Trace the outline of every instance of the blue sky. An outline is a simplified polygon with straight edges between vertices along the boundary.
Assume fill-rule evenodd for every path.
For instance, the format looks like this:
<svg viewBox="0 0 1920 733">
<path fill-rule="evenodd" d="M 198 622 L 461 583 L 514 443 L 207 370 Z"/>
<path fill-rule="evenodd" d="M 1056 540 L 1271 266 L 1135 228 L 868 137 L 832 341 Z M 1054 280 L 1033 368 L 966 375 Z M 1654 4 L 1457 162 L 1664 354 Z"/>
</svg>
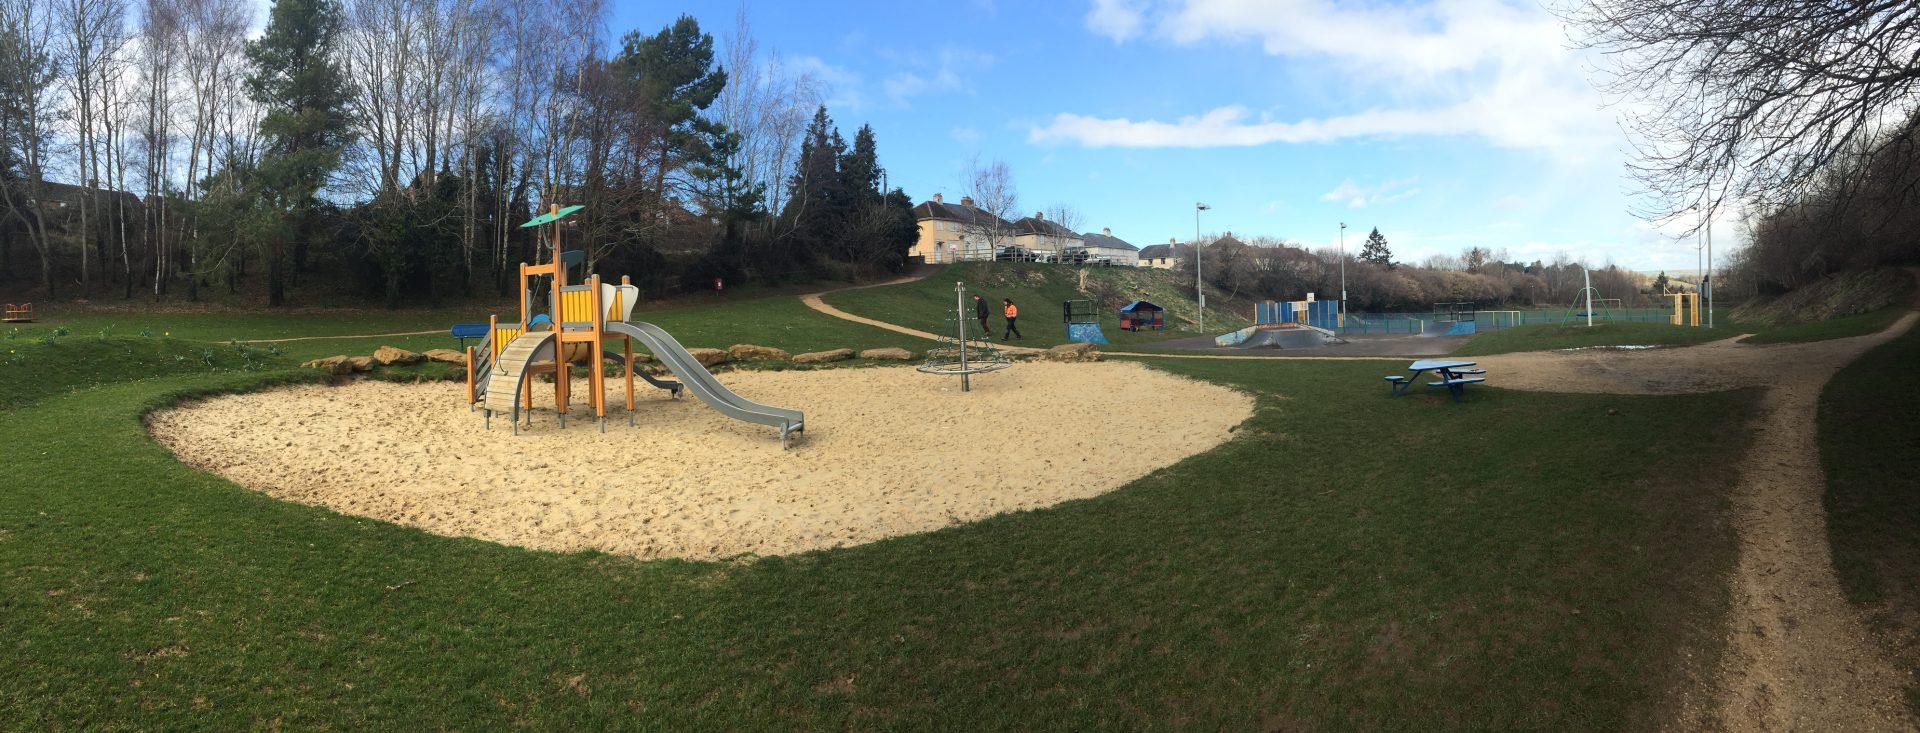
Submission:
<svg viewBox="0 0 1920 733">
<path fill-rule="evenodd" d="M 1402 260 L 1482 245 L 1506 250 L 1513 259 L 1572 258 L 1649 270 L 1693 268 L 1695 248 L 1630 215 L 1632 185 L 1623 168 L 1626 138 L 1588 79 L 1591 61 L 1568 48 L 1565 29 L 1537 5 L 1489 0 L 1337 4 L 1318 0 L 1091 0 L 1087 2 L 895 2 L 749 3 L 746 7 L 759 43 L 828 83 L 828 110 L 848 136 L 862 122 L 874 124 L 891 183 L 919 198 L 963 195 L 962 172 L 970 156 L 1004 160 L 1013 171 L 1026 212 L 1065 203 L 1080 210 L 1089 231 L 1104 227 L 1140 246 L 1193 235 L 1193 202 L 1208 202 L 1203 230 L 1280 236 L 1312 246 L 1332 245 L 1346 221 L 1350 249 L 1376 225 Z M 732 26 L 738 2 L 615 4 L 608 29 L 653 31 L 686 11 L 719 38 Z M 1736 227 L 1716 225 L 1716 244 L 1732 245 Z"/>
</svg>

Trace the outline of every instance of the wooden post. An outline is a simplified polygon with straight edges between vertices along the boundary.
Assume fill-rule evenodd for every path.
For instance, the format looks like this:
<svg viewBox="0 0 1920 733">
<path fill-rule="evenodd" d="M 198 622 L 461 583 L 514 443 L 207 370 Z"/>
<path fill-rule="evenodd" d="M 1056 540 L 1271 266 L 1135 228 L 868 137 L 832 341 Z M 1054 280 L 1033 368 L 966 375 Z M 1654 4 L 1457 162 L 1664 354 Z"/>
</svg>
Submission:
<svg viewBox="0 0 1920 733">
<path fill-rule="evenodd" d="M 604 418 L 605 409 L 604 398 L 604 330 L 605 308 L 600 295 L 600 277 L 592 274 L 589 278 L 589 301 L 592 313 L 590 354 L 591 364 L 590 376 L 591 402 L 598 418 Z"/>
</svg>

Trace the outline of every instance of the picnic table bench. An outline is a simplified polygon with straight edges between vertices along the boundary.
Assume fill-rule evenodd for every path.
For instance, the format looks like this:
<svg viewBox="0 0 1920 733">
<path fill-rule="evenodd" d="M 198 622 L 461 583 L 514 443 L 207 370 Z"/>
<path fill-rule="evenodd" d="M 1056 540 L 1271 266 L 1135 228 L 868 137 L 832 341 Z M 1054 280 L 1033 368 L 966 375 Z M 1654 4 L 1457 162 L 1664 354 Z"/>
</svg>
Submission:
<svg viewBox="0 0 1920 733">
<path fill-rule="evenodd" d="M 1453 360 L 1427 359 L 1413 362 L 1408 368 L 1412 374 L 1408 376 L 1391 375 L 1384 378 L 1390 385 L 1392 396 L 1399 396 L 1423 374 L 1430 371 L 1435 372 L 1439 379 L 1428 383 L 1432 387 L 1446 387 L 1452 399 L 1457 402 L 1461 400 L 1466 385 L 1484 382 L 1485 369 L 1473 369 L 1477 362 Z"/>
</svg>

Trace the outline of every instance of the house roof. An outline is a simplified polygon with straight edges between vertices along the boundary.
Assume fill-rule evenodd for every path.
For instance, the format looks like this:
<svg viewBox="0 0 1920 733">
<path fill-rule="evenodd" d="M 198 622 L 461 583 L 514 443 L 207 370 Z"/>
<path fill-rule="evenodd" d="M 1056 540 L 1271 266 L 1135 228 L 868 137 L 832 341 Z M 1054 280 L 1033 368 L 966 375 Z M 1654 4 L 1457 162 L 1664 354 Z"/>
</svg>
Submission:
<svg viewBox="0 0 1920 733">
<path fill-rule="evenodd" d="M 1186 251 L 1187 245 L 1182 244 L 1177 246 L 1169 244 L 1157 244 L 1147 246 L 1140 249 L 1139 257 L 1143 259 L 1153 259 L 1179 256 Z"/>
<path fill-rule="evenodd" d="M 1080 235 L 1052 221 L 1030 216 L 1015 221 L 1011 225 L 1017 234 L 1034 234 L 1046 236 L 1073 238 L 1080 238 Z"/>
<path fill-rule="evenodd" d="M 986 225 L 994 223 L 1001 227 L 1009 227 L 1013 225 L 996 216 L 977 207 L 954 203 L 928 200 L 921 203 L 914 207 L 914 213 L 916 220 L 940 219 L 960 222 L 967 225 Z"/>
<path fill-rule="evenodd" d="M 1139 248 L 1119 238 L 1097 232 L 1089 232 L 1081 235 L 1086 247 L 1121 250 L 1139 250 Z"/>
<path fill-rule="evenodd" d="M 1150 302 L 1141 300 L 1143 301 L 1135 301 L 1120 309 L 1121 312 L 1133 312 L 1137 310 L 1156 311 L 1164 311 L 1164 308 Z"/>
</svg>

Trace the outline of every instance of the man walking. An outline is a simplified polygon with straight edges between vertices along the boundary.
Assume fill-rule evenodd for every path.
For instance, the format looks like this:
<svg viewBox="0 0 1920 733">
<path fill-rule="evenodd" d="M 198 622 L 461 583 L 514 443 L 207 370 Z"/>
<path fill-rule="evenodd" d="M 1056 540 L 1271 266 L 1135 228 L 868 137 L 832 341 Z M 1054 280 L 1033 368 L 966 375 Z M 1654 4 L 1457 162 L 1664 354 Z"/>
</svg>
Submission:
<svg viewBox="0 0 1920 733">
<path fill-rule="evenodd" d="M 976 294 L 973 296 L 976 317 L 979 323 L 983 339 L 991 340 L 991 327 L 989 321 L 990 314 L 988 305 L 982 296 Z"/>
<path fill-rule="evenodd" d="M 1003 340 L 1014 338 L 1025 339 L 1017 327 L 1018 308 L 1011 299 L 1003 299 L 1004 306 L 1003 310 L 1005 319 L 1006 330 L 1003 336 Z"/>
</svg>

